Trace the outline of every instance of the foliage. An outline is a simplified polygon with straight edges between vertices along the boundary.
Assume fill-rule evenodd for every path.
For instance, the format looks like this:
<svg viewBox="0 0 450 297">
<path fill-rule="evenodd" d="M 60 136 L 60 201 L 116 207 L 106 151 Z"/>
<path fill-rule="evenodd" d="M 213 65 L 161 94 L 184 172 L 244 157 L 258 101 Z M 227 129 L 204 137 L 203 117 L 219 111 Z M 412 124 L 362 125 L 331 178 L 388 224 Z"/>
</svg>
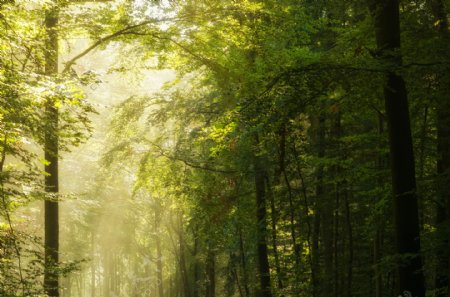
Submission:
<svg viewBox="0 0 450 297">
<path fill-rule="evenodd" d="M 71 238 L 64 242 L 65 260 L 91 259 L 80 266 L 81 272 L 65 275 L 64 294 L 85 294 L 87 278 L 92 294 L 131 296 L 267 296 L 394 296 L 395 271 L 420 255 L 395 253 L 395 221 L 389 167 L 388 119 L 382 99 L 387 73 L 399 75 L 406 82 L 414 143 L 422 250 L 430 295 L 444 290 L 438 282 L 445 257 L 440 251 L 447 243 L 449 213 L 442 208 L 448 201 L 446 157 L 446 124 L 448 120 L 448 2 L 442 1 L 401 1 L 401 48 L 391 51 L 377 49 L 373 16 L 365 1 L 195 1 L 114 1 L 106 3 L 81 3 L 1 2 L 0 9 L 0 130 L 2 214 L 0 241 L 0 283 L 5 296 L 39 294 L 42 255 L 35 247 L 40 240 L 21 229 L 20 211 L 37 200 L 44 199 L 40 166 L 47 161 L 39 157 L 46 132 L 55 131 L 63 152 L 87 140 L 95 129 L 90 122 L 94 109 L 88 102 L 89 85 L 103 83 L 93 69 L 77 74 L 77 63 L 96 50 L 120 49 L 119 57 L 108 73 L 136 77 L 150 69 L 172 69 L 177 75 L 157 93 L 134 95 L 116 105 L 109 126 L 100 163 L 85 166 L 96 173 L 83 185 L 83 194 L 66 203 L 73 208 L 63 220 L 63 232 Z M 60 10 L 59 39 L 68 45 L 61 73 L 52 77 L 43 75 L 46 32 L 41 26 L 44 9 L 52 5 Z M 48 102 L 60 112 L 58 128 L 48 122 L 44 112 Z M 89 36 L 91 44 L 71 57 L 72 39 Z M 389 63 L 393 58 L 403 63 Z"/>
</svg>

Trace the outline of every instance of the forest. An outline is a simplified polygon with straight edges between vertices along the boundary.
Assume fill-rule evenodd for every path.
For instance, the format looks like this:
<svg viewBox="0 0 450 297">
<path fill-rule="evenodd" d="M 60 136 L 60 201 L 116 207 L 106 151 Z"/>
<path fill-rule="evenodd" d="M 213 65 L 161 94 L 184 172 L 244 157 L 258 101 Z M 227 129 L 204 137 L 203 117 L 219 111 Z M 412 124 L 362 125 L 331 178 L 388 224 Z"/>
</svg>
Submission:
<svg viewBox="0 0 450 297">
<path fill-rule="evenodd" d="M 450 0 L 0 0 L 0 297 L 450 297 Z"/>
</svg>

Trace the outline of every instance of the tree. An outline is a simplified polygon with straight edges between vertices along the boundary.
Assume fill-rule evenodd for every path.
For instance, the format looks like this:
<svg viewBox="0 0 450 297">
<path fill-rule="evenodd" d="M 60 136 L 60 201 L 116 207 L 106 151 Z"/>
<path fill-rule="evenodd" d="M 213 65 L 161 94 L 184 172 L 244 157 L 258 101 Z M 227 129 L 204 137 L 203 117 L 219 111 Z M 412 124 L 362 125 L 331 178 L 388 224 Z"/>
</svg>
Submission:
<svg viewBox="0 0 450 297">
<path fill-rule="evenodd" d="M 415 174 L 415 166 L 411 133 L 407 94 L 403 78 L 396 72 L 396 68 L 401 67 L 402 63 L 400 52 L 400 25 L 398 0 L 386 0 L 379 2 L 370 2 L 370 9 L 374 17 L 374 22 L 378 54 L 380 55 L 380 61 L 387 67 L 386 82 L 384 89 L 385 105 L 388 124 L 392 181 L 394 200 L 394 216 L 397 251 L 401 259 L 398 269 L 399 279 L 397 294 L 410 294 L 414 296 L 425 296 L 425 287 L 421 257 L 418 210 Z"/>
<path fill-rule="evenodd" d="M 59 225 L 58 196 L 59 189 L 58 172 L 58 125 L 59 119 L 58 110 L 55 104 L 55 98 L 48 98 L 46 105 L 46 115 L 47 125 L 45 133 L 45 143 L 44 147 L 46 164 L 45 167 L 45 189 L 49 196 L 45 202 L 45 268 L 44 285 L 46 293 L 51 297 L 59 297 L 59 274 L 57 269 L 59 261 Z M 45 75 L 55 77 L 58 73 L 58 21 L 59 7 L 54 3 L 45 13 L 46 38 L 45 47 Z"/>
</svg>

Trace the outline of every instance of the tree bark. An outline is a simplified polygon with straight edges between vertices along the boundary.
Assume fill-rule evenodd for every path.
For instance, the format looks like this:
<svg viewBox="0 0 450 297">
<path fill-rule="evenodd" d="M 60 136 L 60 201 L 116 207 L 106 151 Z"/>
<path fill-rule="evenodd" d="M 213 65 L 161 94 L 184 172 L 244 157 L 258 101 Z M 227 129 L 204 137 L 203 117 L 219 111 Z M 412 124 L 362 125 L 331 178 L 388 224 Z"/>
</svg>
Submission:
<svg viewBox="0 0 450 297">
<path fill-rule="evenodd" d="M 308 261 L 310 266 L 311 272 L 311 280 L 313 291 L 313 297 L 315 297 L 315 292 L 314 286 L 316 283 L 316 269 L 318 268 L 313 265 L 313 258 L 311 254 L 315 254 L 311 241 L 312 228 L 311 223 L 310 208 L 308 200 L 308 196 L 305 182 L 301 168 L 300 164 L 300 160 L 299 160 L 297 151 L 295 147 L 295 140 L 292 144 L 292 149 L 293 153 L 296 163 L 296 167 L 297 173 L 301 183 L 302 192 L 304 208 L 304 215 L 306 223 L 307 232 L 306 237 L 307 248 L 312 252 L 308 254 Z M 299 222 L 301 221 L 299 218 Z"/>
<path fill-rule="evenodd" d="M 45 134 L 44 154 L 47 162 L 45 166 L 45 189 L 51 198 L 44 201 L 45 215 L 45 234 L 44 247 L 45 251 L 44 278 L 44 291 L 51 297 L 59 297 L 59 281 L 57 267 L 59 260 L 59 215 L 57 197 L 56 197 L 59 190 L 58 173 L 58 138 L 57 134 L 58 124 L 58 111 L 55 107 L 52 98 L 48 98 L 45 111 L 46 115 L 47 123 Z M 50 76 L 55 76 L 58 72 L 58 35 L 57 31 L 58 21 L 58 8 L 54 6 L 45 11 L 45 26 L 47 34 L 45 45 L 45 75 Z"/>
<path fill-rule="evenodd" d="M 340 164 L 338 164 L 333 166 L 334 179 L 334 195 L 335 201 L 333 217 L 333 224 L 334 230 L 333 235 L 334 261 L 333 266 L 334 273 L 333 284 L 334 282 L 333 291 L 333 296 L 336 297 L 339 295 L 342 295 L 340 291 L 342 287 L 341 285 L 340 287 L 341 281 L 339 278 L 340 263 L 339 259 L 340 245 L 340 220 L 341 198 L 341 192 L 343 192 L 341 188 L 342 184 L 341 180 L 342 172 L 342 168 Z M 341 115 L 339 110 L 339 106 L 335 105 L 337 106 L 337 111 L 333 117 L 333 125 L 332 130 L 334 135 L 332 140 L 333 142 L 335 158 L 339 161 L 344 158 L 341 154 L 341 147 L 339 143 L 342 131 L 341 126 Z M 342 284 L 344 284 L 346 280 L 342 280 Z M 346 275 L 343 272 L 342 275 Z M 344 242 L 344 239 L 341 240 Z"/>
<path fill-rule="evenodd" d="M 94 258 L 95 256 L 95 234 L 93 230 L 91 232 L 91 297 L 95 297 L 96 295 L 96 270 Z"/>
<path fill-rule="evenodd" d="M 247 268 L 247 263 L 245 250 L 241 227 L 239 226 L 238 225 L 239 243 L 239 247 L 240 255 L 242 270 L 243 285 L 244 287 L 245 297 L 249 297 L 250 296 L 250 292 L 248 279 Z"/>
<path fill-rule="evenodd" d="M 447 296 L 450 291 L 450 260 L 448 252 L 450 243 L 450 236 L 448 227 L 450 223 L 450 192 L 447 187 L 450 181 L 450 100 L 448 94 L 448 84 L 450 77 L 447 73 L 444 73 L 442 78 L 437 100 L 437 178 L 438 180 L 437 185 L 438 201 L 436 213 L 436 221 L 438 233 L 438 240 L 436 258 L 437 258 L 435 288 L 438 290 L 436 296 L 441 297 Z M 448 17 L 443 0 L 432 0 L 431 5 L 432 11 L 438 31 L 439 41 L 437 52 L 441 59 L 449 59 L 448 48 L 450 40 Z"/>
<path fill-rule="evenodd" d="M 399 8 L 398 0 L 386 0 L 376 1 L 370 0 L 369 7 L 374 18 L 377 47 L 382 61 L 388 68 L 386 75 L 387 82 L 384 87 L 384 94 L 389 136 L 392 184 L 394 197 L 394 221 L 397 253 L 404 259 L 398 268 L 399 283 L 396 294 L 409 294 L 420 297 L 425 296 L 424 276 L 422 270 L 422 259 L 420 253 L 420 242 L 418 208 L 416 188 L 414 156 L 412 142 L 408 104 L 406 89 L 403 78 L 394 69 L 400 67 L 402 63 L 399 53 L 400 47 L 400 31 Z"/>
<path fill-rule="evenodd" d="M 278 249 L 277 230 L 277 225 L 278 217 L 276 208 L 275 203 L 275 199 L 270 182 L 269 178 L 266 173 L 266 180 L 268 193 L 270 202 L 271 218 L 271 226 L 272 242 L 272 246 L 274 257 L 275 263 L 275 267 L 277 279 L 277 285 L 278 289 L 282 289 L 283 287 L 281 267 L 279 257 Z"/>
<path fill-rule="evenodd" d="M 379 219 L 379 224 L 376 225 L 376 227 L 373 245 L 373 259 L 374 275 L 375 297 L 383 297 L 383 282 L 382 273 L 380 267 L 380 263 L 382 256 L 382 242 L 384 226 L 383 220 L 383 216 L 376 218 Z M 387 160 L 386 156 L 382 155 L 383 146 L 380 142 L 379 147 L 379 152 L 377 158 L 377 167 L 379 172 L 379 176 L 377 181 L 378 187 L 382 188 L 385 183 L 385 181 L 381 173 L 383 170 L 387 169 Z M 385 133 L 385 123 L 384 118 L 382 114 L 378 114 L 378 133 L 380 137 Z M 377 202 L 381 201 L 383 197 L 377 197 Z"/>
<path fill-rule="evenodd" d="M 215 254 L 211 247 L 208 247 L 207 257 L 206 262 L 206 297 L 215 297 L 216 287 L 215 265 Z"/>
<path fill-rule="evenodd" d="M 161 248 L 160 227 L 160 221 L 161 219 L 159 214 L 160 210 L 156 208 L 155 213 L 155 230 L 156 234 L 154 240 L 155 238 L 156 250 L 156 254 L 157 260 L 156 258 L 157 278 L 157 285 L 159 297 L 164 297 L 163 278 L 163 271 L 162 252 Z"/>
<path fill-rule="evenodd" d="M 183 226 L 183 220 L 181 212 L 179 215 L 179 228 L 178 232 L 179 240 L 179 261 L 181 281 L 182 281 L 184 292 L 183 296 L 188 297 L 192 296 L 191 295 L 191 291 L 190 287 L 188 271 L 186 265 L 186 254 L 185 256 L 186 251 Z"/>
<path fill-rule="evenodd" d="M 104 251 L 103 260 L 103 297 L 110 297 L 111 271 L 110 255 L 108 251 Z"/>
<path fill-rule="evenodd" d="M 344 197 L 345 210 L 346 224 L 346 228 L 348 240 L 348 251 L 347 266 L 346 289 L 346 297 L 350 297 L 353 295 L 352 291 L 353 273 L 353 265 L 354 251 L 353 234 L 353 230 L 351 216 L 351 212 L 349 200 L 349 195 L 348 190 L 345 186 L 344 192 L 345 190 Z"/>
<path fill-rule="evenodd" d="M 195 225 L 192 229 L 192 235 L 194 242 L 193 254 L 192 256 L 194 260 L 193 269 L 193 278 L 194 276 L 193 285 L 193 297 L 198 297 L 199 295 L 199 291 L 198 284 L 200 280 L 200 264 L 198 259 L 198 255 L 200 250 L 200 241 L 198 233 L 198 227 Z"/>
<path fill-rule="evenodd" d="M 259 157 L 255 157 L 254 163 L 256 196 L 257 218 L 257 248 L 258 266 L 258 270 L 260 281 L 260 297 L 272 297 L 271 289 L 270 272 L 268 257 L 267 240 L 266 242 L 267 230 L 267 222 L 265 188 L 264 171 Z"/>
<path fill-rule="evenodd" d="M 312 277 L 312 293 L 313 297 L 319 297 L 321 292 L 319 284 L 320 274 L 319 270 L 320 266 L 320 245 L 319 245 L 322 214 L 321 212 L 324 189 L 323 178 L 324 180 L 324 169 L 322 165 L 317 168 L 316 177 L 315 197 L 314 208 L 314 212 L 312 234 L 312 263 L 311 267 Z M 323 158 L 325 155 L 324 139 L 325 141 L 325 119 L 321 114 L 318 119 L 312 121 L 312 124 L 316 123 L 315 134 L 318 156 L 319 158 Z"/>
</svg>

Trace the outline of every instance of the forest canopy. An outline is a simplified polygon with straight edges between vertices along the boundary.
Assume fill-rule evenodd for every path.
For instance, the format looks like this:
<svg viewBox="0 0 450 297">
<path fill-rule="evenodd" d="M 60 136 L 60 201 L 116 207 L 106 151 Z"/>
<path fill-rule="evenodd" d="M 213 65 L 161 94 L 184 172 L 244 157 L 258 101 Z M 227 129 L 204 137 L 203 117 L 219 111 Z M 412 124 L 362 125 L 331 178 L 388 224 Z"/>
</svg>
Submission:
<svg viewBox="0 0 450 297">
<path fill-rule="evenodd" d="M 0 296 L 95 297 L 270 297 L 293 296 L 316 297 L 445 297 L 450 293 L 450 46 L 449 0 L 350 0 L 344 1 L 278 0 L 0 0 Z"/>
</svg>

